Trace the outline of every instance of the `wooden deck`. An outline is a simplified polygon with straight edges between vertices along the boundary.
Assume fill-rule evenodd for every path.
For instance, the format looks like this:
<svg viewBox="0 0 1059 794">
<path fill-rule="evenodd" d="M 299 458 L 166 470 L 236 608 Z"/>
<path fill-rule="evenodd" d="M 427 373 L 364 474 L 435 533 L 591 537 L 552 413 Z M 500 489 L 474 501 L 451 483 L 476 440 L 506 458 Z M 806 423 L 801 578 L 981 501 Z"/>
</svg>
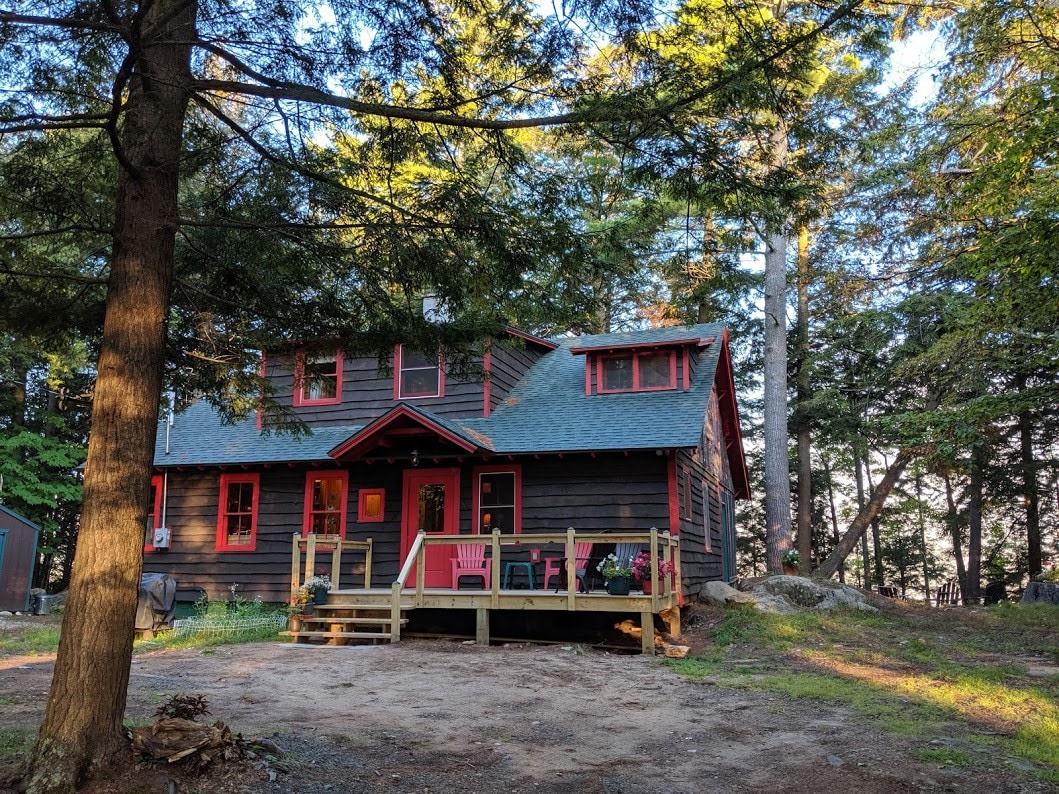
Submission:
<svg viewBox="0 0 1059 794">
<path fill-rule="evenodd" d="M 494 572 L 491 589 L 425 588 L 421 574 L 414 583 L 407 583 L 414 564 L 422 561 L 426 544 L 474 541 L 493 545 L 494 559 L 499 560 L 499 549 L 508 540 L 494 536 L 453 536 L 449 538 L 420 538 L 409 554 L 398 580 L 389 587 L 370 587 L 359 588 L 330 590 L 326 604 L 316 606 L 311 616 L 301 616 L 285 635 L 297 642 L 323 641 L 329 644 L 345 644 L 349 642 L 397 642 L 411 610 L 473 610 L 476 614 L 476 641 L 480 644 L 489 644 L 491 613 L 495 611 L 547 611 L 640 614 L 642 652 L 654 653 L 654 615 L 660 615 L 672 634 L 679 634 L 681 596 L 655 571 L 651 595 L 638 592 L 620 596 L 597 590 L 584 593 L 566 589 L 501 589 L 499 571 Z M 576 535 L 571 531 L 555 538 L 573 548 L 574 542 L 589 541 L 598 543 L 644 542 L 677 570 L 674 580 L 679 581 L 679 547 L 675 538 L 652 529 L 648 532 Z M 310 534 L 308 540 L 296 538 L 292 574 L 292 593 L 299 585 L 301 550 L 306 552 L 306 572 L 311 571 L 316 542 Z M 335 571 L 341 564 L 342 546 L 348 542 L 322 538 L 319 542 L 333 548 Z M 572 569 L 568 580 L 577 582 Z"/>
</svg>

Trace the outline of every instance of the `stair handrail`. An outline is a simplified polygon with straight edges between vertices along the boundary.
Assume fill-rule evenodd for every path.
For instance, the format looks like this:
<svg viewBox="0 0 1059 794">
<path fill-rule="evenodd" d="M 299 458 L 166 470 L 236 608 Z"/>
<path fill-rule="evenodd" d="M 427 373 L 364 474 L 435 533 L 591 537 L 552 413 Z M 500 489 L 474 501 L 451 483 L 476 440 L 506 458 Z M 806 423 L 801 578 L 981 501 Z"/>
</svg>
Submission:
<svg viewBox="0 0 1059 794">
<path fill-rule="evenodd" d="M 392 643 L 400 641 L 400 622 L 402 590 L 417 560 L 421 555 L 426 534 L 424 530 L 420 528 L 410 548 L 397 578 L 391 585 L 391 610 L 390 639 Z M 423 566 L 421 564 L 418 569 L 422 570 Z"/>
</svg>

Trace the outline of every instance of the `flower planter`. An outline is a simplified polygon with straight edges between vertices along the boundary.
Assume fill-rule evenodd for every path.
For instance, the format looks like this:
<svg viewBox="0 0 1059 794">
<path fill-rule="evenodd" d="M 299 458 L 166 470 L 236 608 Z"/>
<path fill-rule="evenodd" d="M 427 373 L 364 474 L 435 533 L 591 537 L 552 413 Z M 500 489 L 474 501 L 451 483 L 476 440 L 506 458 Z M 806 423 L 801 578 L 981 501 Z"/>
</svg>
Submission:
<svg viewBox="0 0 1059 794">
<path fill-rule="evenodd" d="M 318 589 L 313 591 L 312 596 L 312 603 L 316 605 L 321 605 L 326 604 L 328 593 L 328 591 L 324 589 Z"/>
<path fill-rule="evenodd" d="M 609 595 L 629 595 L 631 587 L 631 581 L 627 578 L 617 578 L 613 579 L 608 579 L 606 583 L 606 588 Z"/>
<path fill-rule="evenodd" d="M 783 567 L 783 571 L 784 575 L 793 576 L 798 576 L 798 566 L 790 565 L 784 562 Z"/>
</svg>

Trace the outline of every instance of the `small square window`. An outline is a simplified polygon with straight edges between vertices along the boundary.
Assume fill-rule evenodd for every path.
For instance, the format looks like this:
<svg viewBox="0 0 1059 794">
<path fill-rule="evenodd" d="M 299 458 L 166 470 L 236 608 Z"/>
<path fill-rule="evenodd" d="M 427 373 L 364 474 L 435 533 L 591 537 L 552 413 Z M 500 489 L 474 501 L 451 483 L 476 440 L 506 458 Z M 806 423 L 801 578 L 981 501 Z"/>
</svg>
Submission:
<svg viewBox="0 0 1059 794">
<path fill-rule="evenodd" d="M 384 521 L 384 511 L 385 489 L 361 489 L 358 493 L 358 523 L 376 523 Z"/>
</svg>

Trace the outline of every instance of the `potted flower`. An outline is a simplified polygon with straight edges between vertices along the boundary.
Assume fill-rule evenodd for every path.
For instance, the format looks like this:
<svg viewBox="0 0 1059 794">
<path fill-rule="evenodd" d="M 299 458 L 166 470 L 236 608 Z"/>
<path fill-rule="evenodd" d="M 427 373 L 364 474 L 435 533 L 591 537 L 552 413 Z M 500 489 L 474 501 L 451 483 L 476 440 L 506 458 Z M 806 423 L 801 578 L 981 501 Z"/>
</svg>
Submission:
<svg viewBox="0 0 1059 794">
<path fill-rule="evenodd" d="M 652 583 L 651 558 L 649 552 L 641 551 L 631 561 L 631 569 L 634 577 L 640 584 L 645 594 L 652 594 Z M 657 560 L 657 570 L 660 583 L 663 577 L 673 573 L 673 566 L 660 556 Z"/>
<path fill-rule="evenodd" d="M 800 555 L 796 549 L 792 548 L 785 552 L 782 559 L 783 571 L 785 575 L 797 575 L 800 563 Z"/>
<path fill-rule="evenodd" d="M 322 604 L 326 603 L 327 593 L 332 587 L 332 582 L 327 574 L 318 574 L 306 580 L 302 586 L 314 604 Z"/>
<path fill-rule="evenodd" d="M 612 552 L 597 565 L 597 569 L 606 581 L 607 592 L 612 595 L 628 595 L 630 591 L 632 574 L 632 569 L 625 561 L 621 560 Z"/>
<path fill-rule="evenodd" d="M 295 632 L 300 630 L 303 616 L 311 614 L 312 595 L 303 587 L 299 587 L 287 603 L 287 610 L 289 621 L 289 630 Z"/>
</svg>

